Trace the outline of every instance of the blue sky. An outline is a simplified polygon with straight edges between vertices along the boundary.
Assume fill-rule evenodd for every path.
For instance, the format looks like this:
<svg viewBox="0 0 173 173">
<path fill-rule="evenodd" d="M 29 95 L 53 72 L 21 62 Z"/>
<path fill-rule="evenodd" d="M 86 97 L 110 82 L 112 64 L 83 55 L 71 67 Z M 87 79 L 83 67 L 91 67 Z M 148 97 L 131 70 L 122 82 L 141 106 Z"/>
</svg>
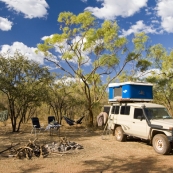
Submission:
<svg viewBox="0 0 173 173">
<path fill-rule="evenodd" d="M 0 53 L 8 51 L 12 54 L 14 53 L 16 49 L 27 55 L 29 58 L 37 60 L 39 62 L 43 63 L 43 54 L 36 55 L 35 50 L 38 43 L 41 43 L 42 39 L 46 36 L 50 36 L 52 34 L 60 32 L 59 27 L 60 27 L 57 21 L 58 16 L 60 12 L 69 11 L 78 14 L 85 11 L 90 11 L 96 18 L 100 19 L 100 23 L 105 19 L 116 20 L 120 28 L 121 34 L 127 37 L 132 37 L 134 33 L 144 31 L 149 36 L 151 40 L 151 44 L 156 44 L 161 43 L 168 50 L 173 49 L 173 0 L 0 0 Z"/>
</svg>

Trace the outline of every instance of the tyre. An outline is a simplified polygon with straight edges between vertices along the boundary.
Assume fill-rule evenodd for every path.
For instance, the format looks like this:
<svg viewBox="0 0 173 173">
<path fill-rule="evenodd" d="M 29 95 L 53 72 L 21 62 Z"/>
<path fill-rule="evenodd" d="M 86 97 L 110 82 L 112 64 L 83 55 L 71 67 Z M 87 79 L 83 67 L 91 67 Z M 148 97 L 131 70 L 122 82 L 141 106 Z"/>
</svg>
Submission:
<svg viewBox="0 0 173 173">
<path fill-rule="evenodd" d="M 115 130 L 115 136 L 116 140 L 122 142 L 126 141 L 127 137 L 124 133 L 122 129 L 123 128 L 119 126 L 119 128 L 118 126 Z"/>
<path fill-rule="evenodd" d="M 156 152 L 163 155 L 169 154 L 171 150 L 171 146 L 170 143 L 167 138 L 164 134 L 158 134 L 156 135 L 155 135 L 152 141 L 152 144 L 155 151 Z"/>
</svg>

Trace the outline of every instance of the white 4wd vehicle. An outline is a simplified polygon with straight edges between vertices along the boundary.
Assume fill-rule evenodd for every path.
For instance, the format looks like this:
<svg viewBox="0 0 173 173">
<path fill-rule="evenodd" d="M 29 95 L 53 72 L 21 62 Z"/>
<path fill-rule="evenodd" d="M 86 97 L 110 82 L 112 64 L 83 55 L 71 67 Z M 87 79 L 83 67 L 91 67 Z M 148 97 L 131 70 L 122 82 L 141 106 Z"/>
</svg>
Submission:
<svg viewBox="0 0 173 173">
<path fill-rule="evenodd" d="M 116 140 L 121 142 L 126 141 L 128 135 L 129 136 L 135 137 L 147 140 L 152 144 L 154 149 L 157 153 L 165 155 L 170 153 L 173 140 L 173 119 L 169 114 L 167 110 L 164 106 L 158 104 L 148 103 L 137 102 L 135 103 L 123 102 L 125 103 L 116 103 L 111 105 L 107 124 L 108 129 L 112 129 L 114 133 Z"/>
</svg>

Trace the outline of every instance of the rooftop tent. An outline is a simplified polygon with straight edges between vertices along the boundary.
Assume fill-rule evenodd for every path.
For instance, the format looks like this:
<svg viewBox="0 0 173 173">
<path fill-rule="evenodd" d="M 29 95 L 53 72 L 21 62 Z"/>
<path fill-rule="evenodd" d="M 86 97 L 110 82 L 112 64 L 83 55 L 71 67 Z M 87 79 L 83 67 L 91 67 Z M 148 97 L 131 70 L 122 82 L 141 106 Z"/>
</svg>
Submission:
<svg viewBox="0 0 173 173">
<path fill-rule="evenodd" d="M 153 97 L 152 84 L 148 83 L 129 82 L 123 82 L 125 83 L 110 83 L 108 87 L 109 87 L 109 102 L 119 101 L 121 100 L 138 101 L 152 101 Z"/>
</svg>

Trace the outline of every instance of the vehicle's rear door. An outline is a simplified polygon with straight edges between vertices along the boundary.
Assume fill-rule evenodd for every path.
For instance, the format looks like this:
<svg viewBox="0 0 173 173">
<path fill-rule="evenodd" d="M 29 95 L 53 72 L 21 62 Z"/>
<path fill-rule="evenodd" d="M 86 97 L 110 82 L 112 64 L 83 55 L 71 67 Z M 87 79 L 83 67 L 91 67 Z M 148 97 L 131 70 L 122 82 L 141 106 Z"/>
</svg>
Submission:
<svg viewBox="0 0 173 173">
<path fill-rule="evenodd" d="M 117 117 L 117 124 L 120 124 L 122 127 L 124 132 L 127 134 L 129 133 L 131 123 L 130 125 L 130 123 L 132 118 L 131 118 L 130 114 L 131 110 L 131 106 L 129 105 L 124 105 L 120 106 L 120 111 L 118 116 Z"/>
</svg>

